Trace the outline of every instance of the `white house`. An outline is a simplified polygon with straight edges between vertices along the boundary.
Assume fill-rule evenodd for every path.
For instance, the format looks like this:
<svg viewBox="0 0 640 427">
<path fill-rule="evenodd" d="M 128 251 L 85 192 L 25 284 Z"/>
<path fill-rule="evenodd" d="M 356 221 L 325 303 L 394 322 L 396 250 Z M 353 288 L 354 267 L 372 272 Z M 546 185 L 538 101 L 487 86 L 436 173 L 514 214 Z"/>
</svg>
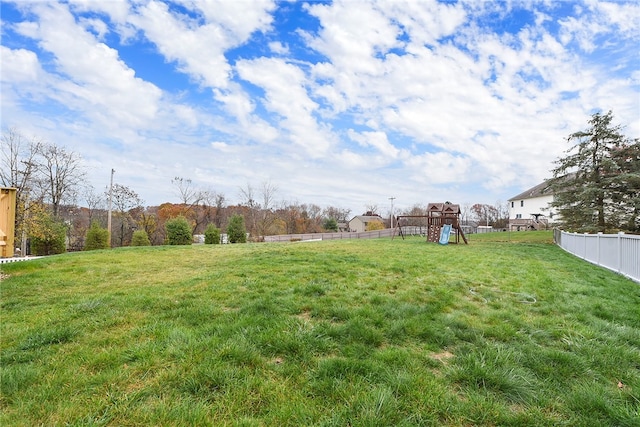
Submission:
<svg viewBox="0 0 640 427">
<path fill-rule="evenodd" d="M 545 181 L 509 199 L 509 227 L 512 231 L 545 229 L 549 227 L 549 224 L 558 218 L 554 209 L 549 206 L 553 199 L 553 194 L 546 180 Z"/>
</svg>

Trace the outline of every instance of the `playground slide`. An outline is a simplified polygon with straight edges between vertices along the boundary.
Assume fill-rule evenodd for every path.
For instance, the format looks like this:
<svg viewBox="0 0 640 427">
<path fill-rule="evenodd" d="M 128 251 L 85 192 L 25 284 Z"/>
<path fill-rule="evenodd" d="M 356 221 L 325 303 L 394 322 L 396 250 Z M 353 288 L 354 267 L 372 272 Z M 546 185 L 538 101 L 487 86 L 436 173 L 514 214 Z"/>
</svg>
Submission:
<svg viewBox="0 0 640 427">
<path fill-rule="evenodd" d="M 452 226 L 451 224 L 446 224 L 442 226 L 439 242 L 439 244 L 445 245 L 448 244 Z"/>
</svg>

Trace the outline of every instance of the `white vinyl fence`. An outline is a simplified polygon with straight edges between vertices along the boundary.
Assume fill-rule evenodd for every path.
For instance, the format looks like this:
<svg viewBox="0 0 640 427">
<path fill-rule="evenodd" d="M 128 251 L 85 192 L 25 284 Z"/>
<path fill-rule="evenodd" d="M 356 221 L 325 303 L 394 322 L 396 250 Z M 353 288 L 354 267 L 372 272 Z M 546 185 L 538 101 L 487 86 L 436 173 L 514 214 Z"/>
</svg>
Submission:
<svg viewBox="0 0 640 427">
<path fill-rule="evenodd" d="M 615 234 L 587 234 L 569 233 L 555 229 L 554 234 L 555 242 L 565 250 L 587 261 L 614 271 L 640 283 L 640 236 L 621 233 Z"/>
</svg>

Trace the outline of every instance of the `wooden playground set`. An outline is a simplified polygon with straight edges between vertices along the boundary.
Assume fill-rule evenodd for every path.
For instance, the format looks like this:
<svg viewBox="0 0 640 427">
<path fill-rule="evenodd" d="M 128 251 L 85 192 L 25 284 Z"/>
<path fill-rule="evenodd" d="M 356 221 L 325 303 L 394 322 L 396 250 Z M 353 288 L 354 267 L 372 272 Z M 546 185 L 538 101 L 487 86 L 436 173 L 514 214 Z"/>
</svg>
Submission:
<svg viewBox="0 0 640 427">
<path fill-rule="evenodd" d="M 395 217 L 396 223 L 393 236 L 397 233 L 404 239 L 406 234 L 403 231 L 403 226 L 409 218 L 426 218 L 427 224 L 427 241 L 442 244 L 454 243 L 458 244 L 461 237 L 465 244 L 469 244 L 460 224 L 460 216 L 461 212 L 459 204 L 444 203 L 429 203 L 427 207 L 427 215 L 401 215 Z M 449 241 L 452 230 L 454 230 L 455 241 Z"/>
</svg>

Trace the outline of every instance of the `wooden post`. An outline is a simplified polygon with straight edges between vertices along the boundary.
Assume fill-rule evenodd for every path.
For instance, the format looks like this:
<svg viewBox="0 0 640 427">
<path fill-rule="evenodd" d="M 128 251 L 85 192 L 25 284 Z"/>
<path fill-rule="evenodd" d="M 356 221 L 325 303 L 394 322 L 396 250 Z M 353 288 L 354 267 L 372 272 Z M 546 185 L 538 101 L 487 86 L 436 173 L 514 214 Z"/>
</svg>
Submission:
<svg viewBox="0 0 640 427">
<path fill-rule="evenodd" d="M 0 189 L 0 257 L 5 258 L 14 257 L 15 230 L 16 188 L 3 188 Z"/>
</svg>

